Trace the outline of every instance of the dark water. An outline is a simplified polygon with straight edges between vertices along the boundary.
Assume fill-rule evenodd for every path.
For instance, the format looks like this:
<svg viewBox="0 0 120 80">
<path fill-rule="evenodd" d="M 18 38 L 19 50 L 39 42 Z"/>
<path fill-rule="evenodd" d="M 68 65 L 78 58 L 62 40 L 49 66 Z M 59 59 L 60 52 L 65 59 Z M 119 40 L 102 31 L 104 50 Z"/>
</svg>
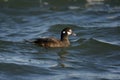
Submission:
<svg viewBox="0 0 120 80">
<path fill-rule="evenodd" d="M 37 0 L 1 0 L 0 3 L 0 80 L 120 80 L 120 0 L 110 0 L 90 2 L 90 0 L 87 1 L 83 0 L 45 0 L 41 1 Z M 24 42 L 24 39 L 28 39 L 26 40 L 47 36 L 53 36 L 59 38 L 60 32 L 63 28 L 68 26 L 72 27 L 77 35 L 76 37 L 70 36 L 71 46 L 67 48 L 60 48 L 48 49 L 42 48 L 33 44 Z"/>
</svg>

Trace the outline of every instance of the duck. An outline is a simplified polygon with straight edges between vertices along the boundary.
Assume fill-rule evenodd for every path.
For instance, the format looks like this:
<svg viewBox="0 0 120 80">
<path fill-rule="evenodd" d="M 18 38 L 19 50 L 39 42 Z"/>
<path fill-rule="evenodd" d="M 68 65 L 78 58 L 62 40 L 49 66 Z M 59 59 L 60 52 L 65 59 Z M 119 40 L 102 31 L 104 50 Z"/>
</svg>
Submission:
<svg viewBox="0 0 120 80">
<path fill-rule="evenodd" d="M 65 28 L 61 31 L 61 38 L 59 39 L 57 39 L 53 37 L 43 38 L 39 38 L 33 41 L 33 43 L 34 43 L 42 47 L 51 48 L 65 47 L 66 47 L 70 46 L 70 42 L 68 38 L 71 34 L 72 35 L 76 36 L 75 32 L 74 34 L 71 28 L 69 27 L 67 27 Z"/>
</svg>

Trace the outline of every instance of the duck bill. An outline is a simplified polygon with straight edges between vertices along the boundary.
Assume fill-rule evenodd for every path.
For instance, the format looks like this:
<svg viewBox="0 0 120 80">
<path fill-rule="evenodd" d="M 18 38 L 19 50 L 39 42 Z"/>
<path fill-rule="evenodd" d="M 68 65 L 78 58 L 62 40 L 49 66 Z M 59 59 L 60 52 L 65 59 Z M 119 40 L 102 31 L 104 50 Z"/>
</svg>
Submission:
<svg viewBox="0 0 120 80">
<path fill-rule="evenodd" d="M 76 36 L 76 34 L 74 33 L 71 34 L 74 36 Z"/>
</svg>

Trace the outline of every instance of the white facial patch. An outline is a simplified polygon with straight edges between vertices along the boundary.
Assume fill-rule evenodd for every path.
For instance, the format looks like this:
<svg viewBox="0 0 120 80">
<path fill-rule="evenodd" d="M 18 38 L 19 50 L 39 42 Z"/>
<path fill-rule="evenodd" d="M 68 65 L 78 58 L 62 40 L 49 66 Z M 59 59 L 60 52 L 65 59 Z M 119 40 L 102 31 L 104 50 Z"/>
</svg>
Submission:
<svg viewBox="0 0 120 80">
<path fill-rule="evenodd" d="M 71 35 L 71 32 L 67 32 L 68 35 Z"/>
<path fill-rule="evenodd" d="M 72 30 L 70 30 L 66 33 L 69 35 L 73 34 L 72 33 Z"/>
</svg>

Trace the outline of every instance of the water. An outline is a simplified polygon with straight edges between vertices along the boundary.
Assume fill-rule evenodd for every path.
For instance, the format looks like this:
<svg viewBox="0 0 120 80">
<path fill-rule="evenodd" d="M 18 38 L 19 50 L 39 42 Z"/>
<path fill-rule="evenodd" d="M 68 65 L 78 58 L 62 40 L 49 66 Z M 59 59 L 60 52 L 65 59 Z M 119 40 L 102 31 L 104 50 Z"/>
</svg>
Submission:
<svg viewBox="0 0 120 80">
<path fill-rule="evenodd" d="M 5 0 L 0 2 L 0 80 L 120 80 L 120 0 L 108 0 L 104 1 L 104 0 L 95 1 L 87 0 L 88 1 L 82 0 L 67 1 L 62 0 L 58 1 L 52 0 L 51 1 L 47 0 L 40 1 L 30 0 L 32 1 L 26 0 L 22 0 L 18 1 L 14 0 Z M 29 40 L 40 37 L 53 36 L 59 38 L 60 33 L 61 29 L 62 29 L 68 26 L 72 27 L 77 36 L 76 37 L 70 36 L 71 47 L 65 48 L 52 48 L 46 49 L 36 45 L 29 43 L 27 43 L 23 40 Z"/>
</svg>

